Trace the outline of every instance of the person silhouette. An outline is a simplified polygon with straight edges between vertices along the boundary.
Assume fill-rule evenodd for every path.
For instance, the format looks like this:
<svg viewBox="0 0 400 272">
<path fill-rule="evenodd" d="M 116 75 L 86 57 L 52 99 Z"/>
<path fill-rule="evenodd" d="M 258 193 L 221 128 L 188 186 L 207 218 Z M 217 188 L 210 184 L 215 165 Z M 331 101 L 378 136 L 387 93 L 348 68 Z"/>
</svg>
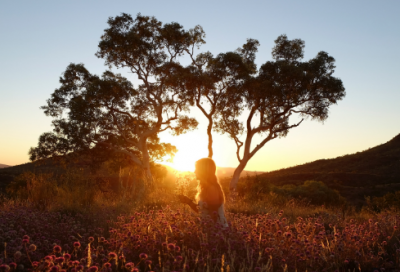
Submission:
<svg viewBox="0 0 400 272">
<path fill-rule="evenodd" d="M 224 207 L 225 199 L 224 193 L 216 176 L 216 163 L 210 158 L 202 158 L 196 162 L 194 172 L 199 183 L 197 189 L 198 191 L 196 196 L 197 204 L 195 203 L 188 197 L 183 195 L 178 195 L 180 202 L 189 205 L 193 211 L 200 214 L 200 218 L 204 218 L 210 216 L 215 222 L 220 224 L 224 227 L 228 227 L 228 223 L 226 219 Z"/>
</svg>

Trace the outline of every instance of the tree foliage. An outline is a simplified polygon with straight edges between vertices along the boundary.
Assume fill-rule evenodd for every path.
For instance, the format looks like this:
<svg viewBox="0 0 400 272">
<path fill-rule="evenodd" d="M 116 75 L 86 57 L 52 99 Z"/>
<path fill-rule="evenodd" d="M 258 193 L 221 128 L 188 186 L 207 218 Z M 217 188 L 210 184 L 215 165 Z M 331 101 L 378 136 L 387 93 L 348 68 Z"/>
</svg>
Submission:
<svg viewBox="0 0 400 272">
<path fill-rule="evenodd" d="M 192 60 L 192 64 L 189 68 L 191 73 L 187 81 L 187 86 L 193 98 L 195 104 L 207 119 L 208 121 L 207 133 L 208 137 L 208 149 L 209 153 L 208 157 L 212 158 L 213 154 L 213 143 L 212 130 L 216 130 L 215 122 L 223 112 L 240 113 L 241 86 L 245 79 L 256 72 L 256 68 L 254 63 L 255 53 L 257 50 L 258 40 L 248 39 L 248 42 L 234 52 L 221 53 L 214 57 L 211 52 L 201 53 L 194 57 L 194 50 L 187 50 Z"/>
<path fill-rule="evenodd" d="M 108 26 L 100 40 L 97 56 L 104 59 L 106 65 L 118 68 L 127 68 L 142 82 L 135 88 L 130 81 L 118 74 L 106 70 L 101 77 L 92 74 L 81 64 L 70 64 L 60 79 L 61 87 L 55 90 L 51 97 L 43 107 L 45 114 L 54 118 L 53 123 L 54 131 L 40 136 L 38 147 L 30 149 L 31 161 L 76 152 L 103 154 L 109 157 L 118 154 L 123 155 L 133 163 L 143 168 L 151 179 L 150 162 L 160 160 L 167 155 L 172 155 L 177 151 L 175 147 L 166 143 L 161 143 L 158 134 L 169 129 L 173 134 L 178 135 L 197 127 L 197 121 L 184 114 L 192 101 L 185 84 L 185 76 L 188 72 L 177 60 L 189 46 L 201 43 L 201 38 L 195 30 L 186 31 L 177 23 L 163 24 L 153 17 L 139 15 L 134 19 L 126 13 L 108 20 Z"/>
<path fill-rule="evenodd" d="M 305 118 L 309 117 L 316 120 L 323 121 L 327 118 L 330 105 L 335 104 L 345 96 L 345 90 L 341 80 L 332 76 L 335 66 L 335 60 L 325 52 L 319 52 L 316 57 L 308 61 L 303 62 L 304 42 L 298 39 L 288 40 L 286 35 L 280 35 L 275 42 L 275 46 L 272 51 L 273 60 L 263 64 L 254 76 L 248 76 L 240 87 L 241 99 L 240 107 L 225 107 L 219 116 L 216 129 L 223 133 L 227 133 L 235 142 L 237 147 L 237 158 L 239 163 L 231 182 L 231 189 L 235 189 L 240 174 L 251 158 L 268 142 L 278 137 L 285 137 L 291 129 L 299 126 Z M 252 141 L 255 135 L 260 135 L 264 138 L 253 148 Z M 302 120 L 290 123 L 291 118 L 297 115 Z M 248 59 L 254 66 L 254 57 Z M 239 118 L 247 118 L 243 124 Z"/>
</svg>

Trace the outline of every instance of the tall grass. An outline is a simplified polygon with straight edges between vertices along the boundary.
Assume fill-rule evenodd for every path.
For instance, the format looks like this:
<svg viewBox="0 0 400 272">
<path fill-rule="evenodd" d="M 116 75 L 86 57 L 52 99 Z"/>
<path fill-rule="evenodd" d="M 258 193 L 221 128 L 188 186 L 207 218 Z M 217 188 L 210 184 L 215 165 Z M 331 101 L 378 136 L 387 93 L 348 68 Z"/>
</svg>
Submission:
<svg viewBox="0 0 400 272">
<path fill-rule="evenodd" d="M 344 206 L 312 205 L 309 200 L 292 198 L 269 191 L 246 191 L 241 188 L 238 197 L 232 198 L 229 194 L 226 180 L 220 180 L 226 195 L 226 212 L 230 227 L 225 230 L 208 219 L 201 220 L 190 209 L 177 201 L 176 194 L 184 194 L 194 199 L 197 183 L 192 176 L 176 176 L 172 179 L 161 179 L 141 196 L 144 180 L 139 173 L 135 173 L 128 169 L 122 169 L 113 176 L 101 177 L 82 173 L 78 171 L 56 176 L 27 173 L 20 176 L 7 190 L 13 198 L 2 198 L 0 213 L 0 263 L 2 270 L 22 271 L 27 268 L 37 271 L 202 271 L 346 271 L 372 271 L 376 268 L 400 272 L 399 259 L 400 245 L 397 227 L 400 216 L 394 211 L 383 211 L 379 213 L 366 209 L 360 211 Z"/>
</svg>

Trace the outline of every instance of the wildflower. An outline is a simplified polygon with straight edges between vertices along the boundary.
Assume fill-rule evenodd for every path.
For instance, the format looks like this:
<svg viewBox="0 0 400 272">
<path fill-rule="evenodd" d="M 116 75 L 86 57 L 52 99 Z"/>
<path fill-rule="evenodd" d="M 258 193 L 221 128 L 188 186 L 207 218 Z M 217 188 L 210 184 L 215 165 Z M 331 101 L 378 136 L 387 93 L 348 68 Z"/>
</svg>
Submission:
<svg viewBox="0 0 400 272">
<path fill-rule="evenodd" d="M 152 263 L 152 261 L 150 260 L 146 260 L 145 264 L 146 262 L 146 265 L 151 265 Z"/>
<path fill-rule="evenodd" d="M 0 271 L 5 271 L 6 272 L 10 270 L 10 267 L 8 265 L 4 264 L 3 264 L 1 265 L 0 266 Z"/>
<path fill-rule="evenodd" d="M 71 255 L 67 253 L 65 253 L 64 256 L 65 259 L 68 260 L 71 258 Z"/>
<path fill-rule="evenodd" d="M 134 263 L 130 262 L 125 264 L 125 268 L 130 269 L 132 269 L 134 267 Z M 110 265 L 111 267 L 111 264 Z"/>
<path fill-rule="evenodd" d="M 171 243 L 169 244 L 168 245 L 168 249 L 173 250 L 175 249 L 175 245 Z"/>
<path fill-rule="evenodd" d="M 61 250 L 62 250 L 60 246 L 57 245 L 53 247 L 53 251 L 57 253 L 61 252 Z"/>
<path fill-rule="evenodd" d="M 138 256 L 141 257 L 139 258 L 143 260 L 148 258 L 148 255 L 144 253 L 142 253 Z"/>
<path fill-rule="evenodd" d="M 117 257 L 117 254 L 113 252 L 111 252 L 108 254 L 109 258 L 114 259 L 118 258 Z"/>
<path fill-rule="evenodd" d="M 58 266 L 52 266 L 50 270 L 50 272 L 58 272 L 59 268 Z"/>
<path fill-rule="evenodd" d="M 17 259 L 19 259 L 22 255 L 23 254 L 19 251 L 16 251 L 14 254 L 14 258 Z"/>
<path fill-rule="evenodd" d="M 23 239 L 22 242 L 24 244 L 28 244 L 29 243 L 29 239 Z"/>
<path fill-rule="evenodd" d="M 89 239 L 89 243 L 91 243 L 95 240 L 94 239 L 93 237 L 89 237 L 88 241 Z"/>
<path fill-rule="evenodd" d="M 97 272 L 98 271 L 98 267 L 97 266 L 93 266 L 89 268 L 88 271 L 89 272 Z"/>
<path fill-rule="evenodd" d="M 77 249 L 81 247 L 81 244 L 78 242 L 74 242 L 74 244 L 73 244 L 75 249 Z"/>
<path fill-rule="evenodd" d="M 180 252 L 180 247 L 179 246 L 175 246 L 175 252 Z"/>
<path fill-rule="evenodd" d="M 37 247 L 36 246 L 35 244 L 30 244 L 28 249 L 30 250 L 28 251 L 35 251 Z"/>
<path fill-rule="evenodd" d="M 9 267 L 12 269 L 16 269 L 17 265 L 17 264 L 13 262 L 9 264 Z"/>
<path fill-rule="evenodd" d="M 58 257 L 60 258 L 56 258 L 55 262 L 58 263 L 63 263 L 65 261 L 64 257 Z"/>
</svg>

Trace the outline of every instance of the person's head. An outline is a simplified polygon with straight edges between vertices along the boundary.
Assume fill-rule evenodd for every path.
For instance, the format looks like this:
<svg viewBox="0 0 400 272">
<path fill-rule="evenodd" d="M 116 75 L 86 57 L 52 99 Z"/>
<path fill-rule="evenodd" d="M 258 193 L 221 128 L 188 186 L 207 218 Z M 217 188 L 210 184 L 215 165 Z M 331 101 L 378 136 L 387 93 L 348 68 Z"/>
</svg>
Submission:
<svg viewBox="0 0 400 272">
<path fill-rule="evenodd" d="M 210 194 L 218 194 L 218 198 L 220 199 L 220 204 L 224 203 L 224 195 L 221 187 L 216 176 L 216 165 L 214 161 L 210 158 L 202 158 L 196 162 L 195 167 L 195 173 L 196 177 L 199 181 L 197 199 L 205 200 L 206 201 Z"/>
<path fill-rule="evenodd" d="M 216 170 L 216 166 L 214 161 L 210 158 L 203 158 L 195 162 L 195 170 L 196 178 L 202 182 L 202 181 L 206 182 L 213 179 L 213 177 L 215 177 Z"/>
</svg>

